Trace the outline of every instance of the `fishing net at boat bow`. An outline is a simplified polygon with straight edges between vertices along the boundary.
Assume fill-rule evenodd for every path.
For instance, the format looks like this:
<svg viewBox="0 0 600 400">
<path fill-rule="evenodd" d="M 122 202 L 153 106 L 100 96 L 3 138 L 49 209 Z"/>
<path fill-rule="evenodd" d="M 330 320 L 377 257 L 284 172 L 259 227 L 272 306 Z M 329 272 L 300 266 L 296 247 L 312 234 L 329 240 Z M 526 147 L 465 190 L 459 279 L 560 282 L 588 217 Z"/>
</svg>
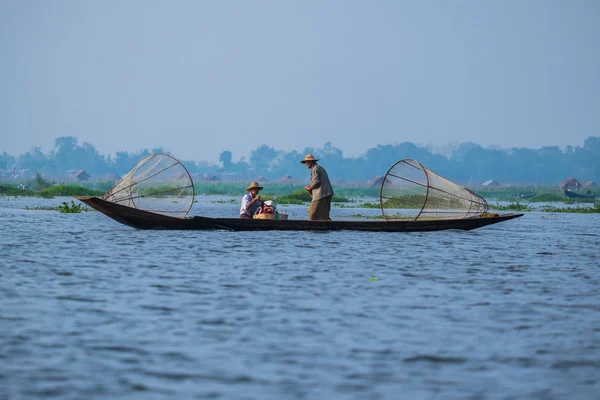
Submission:
<svg viewBox="0 0 600 400">
<path fill-rule="evenodd" d="M 421 220 L 426 219 L 458 219 L 476 216 L 486 212 L 488 208 L 487 202 L 479 195 L 443 177 L 428 169 L 417 161 L 410 159 L 403 159 L 392 166 L 381 182 L 380 203 L 383 215 L 386 220 L 403 219 Z"/>
<path fill-rule="evenodd" d="M 152 154 L 142 160 L 125 176 L 103 195 L 103 199 L 112 202 L 131 207 L 162 214 L 179 217 L 185 217 L 193 205 L 194 197 L 194 187 L 192 178 L 187 170 L 180 161 L 171 156 L 164 154 Z"/>
</svg>

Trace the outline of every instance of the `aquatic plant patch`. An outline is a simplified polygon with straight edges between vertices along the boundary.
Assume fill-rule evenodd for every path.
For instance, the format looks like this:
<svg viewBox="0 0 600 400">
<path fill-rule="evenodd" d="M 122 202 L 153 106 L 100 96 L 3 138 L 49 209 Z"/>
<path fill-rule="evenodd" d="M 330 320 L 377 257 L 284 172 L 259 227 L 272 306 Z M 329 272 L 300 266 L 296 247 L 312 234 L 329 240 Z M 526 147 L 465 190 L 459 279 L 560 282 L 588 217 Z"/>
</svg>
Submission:
<svg viewBox="0 0 600 400">
<path fill-rule="evenodd" d="M 82 186 L 70 185 L 66 185 L 60 184 L 44 189 L 39 192 L 39 195 L 43 197 L 70 196 L 102 196 L 103 192 L 96 190 L 86 188 Z"/>
<path fill-rule="evenodd" d="M 25 208 L 26 210 L 45 211 L 58 211 L 62 213 L 79 213 L 84 212 L 95 211 L 94 209 L 78 204 L 77 204 L 72 199 L 70 203 L 64 202 L 60 205 L 56 206 L 38 206 L 30 207 L 26 205 Z"/>
<path fill-rule="evenodd" d="M 587 207 L 580 206 L 572 207 L 558 207 L 551 205 L 543 205 L 539 207 L 534 207 L 530 205 L 526 204 L 522 204 L 517 202 L 518 203 L 511 203 L 507 205 L 503 206 L 498 204 L 490 205 L 490 209 L 498 211 L 517 211 L 524 212 L 539 211 L 551 213 L 600 213 L 600 202 L 596 202 L 593 206 Z"/>
<path fill-rule="evenodd" d="M 58 211 L 62 213 L 79 213 L 83 211 L 91 211 L 91 209 L 87 207 L 80 204 L 76 204 L 72 199 L 70 203 L 64 202 L 59 206 L 57 208 Z"/>
<path fill-rule="evenodd" d="M 541 207 L 541 211 L 551 213 L 600 213 L 600 202 L 596 202 L 593 206 L 587 207 L 578 206 L 576 207 L 557 207 L 549 205 Z"/>
<path fill-rule="evenodd" d="M 494 210 L 501 211 L 535 211 L 534 208 L 530 207 L 529 205 L 520 203 L 521 202 L 517 202 L 515 203 L 511 203 L 507 205 L 502 205 L 496 204 L 492 205 L 491 204 L 489 208 Z"/>
<path fill-rule="evenodd" d="M 211 202 L 214 202 L 212 203 L 225 204 L 234 204 L 238 202 L 236 199 L 219 199 Z"/>
</svg>

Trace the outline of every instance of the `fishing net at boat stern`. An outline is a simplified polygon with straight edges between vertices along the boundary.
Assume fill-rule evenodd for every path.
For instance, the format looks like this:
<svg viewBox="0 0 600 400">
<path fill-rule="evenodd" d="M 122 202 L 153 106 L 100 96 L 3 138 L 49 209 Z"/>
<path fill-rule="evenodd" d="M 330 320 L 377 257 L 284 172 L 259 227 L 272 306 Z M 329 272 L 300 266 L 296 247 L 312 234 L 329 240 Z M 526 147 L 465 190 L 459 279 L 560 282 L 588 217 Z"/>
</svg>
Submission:
<svg viewBox="0 0 600 400">
<path fill-rule="evenodd" d="M 193 181 L 189 173 L 180 161 L 166 154 L 152 154 L 142 160 L 125 176 L 103 195 L 103 199 L 112 202 L 131 207 L 162 214 L 179 217 L 185 217 L 193 205 L 194 197 L 194 190 Z"/>
<path fill-rule="evenodd" d="M 381 210 L 386 220 L 403 219 L 421 220 L 426 219 L 460 219 L 479 215 L 487 211 L 488 207 L 487 203 L 482 197 L 467 189 L 433 172 L 415 160 L 409 159 L 403 159 L 392 166 L 383 179 L 381 186 L 380 199 Z"/>
</svg>

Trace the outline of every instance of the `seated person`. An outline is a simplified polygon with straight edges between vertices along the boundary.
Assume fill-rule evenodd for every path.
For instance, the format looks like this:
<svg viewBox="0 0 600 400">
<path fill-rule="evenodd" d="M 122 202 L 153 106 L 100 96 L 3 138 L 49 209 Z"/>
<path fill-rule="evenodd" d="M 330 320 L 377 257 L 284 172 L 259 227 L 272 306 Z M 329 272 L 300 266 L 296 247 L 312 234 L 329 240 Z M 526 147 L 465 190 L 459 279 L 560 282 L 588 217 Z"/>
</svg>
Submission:
<svg viewBox="0 0 600 400">
<path fill-rule="evenodd" d="M 249 193 L 243 196 L 241 201 L 240 218 L 247 219 L 252 219 L 254 214 L 257 210 L 262 204 L 262 198 L 258 195 L 259 191 L 263 189 L 256 181 L 252 181 L 246 189 Z"/>
</svg>

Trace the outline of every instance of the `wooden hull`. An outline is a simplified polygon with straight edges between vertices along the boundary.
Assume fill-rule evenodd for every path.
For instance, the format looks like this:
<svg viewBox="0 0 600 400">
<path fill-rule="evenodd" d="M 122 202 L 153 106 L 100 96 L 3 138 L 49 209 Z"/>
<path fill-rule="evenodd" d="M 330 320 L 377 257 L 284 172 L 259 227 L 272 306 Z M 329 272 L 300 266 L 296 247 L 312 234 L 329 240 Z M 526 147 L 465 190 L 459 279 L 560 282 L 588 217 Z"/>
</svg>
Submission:
<svg viewBox="0 0 600 400">
<path fill-rule="evenodd" d="M 581 194 L 567 190 L 564 190 L 564 194 L 569 198 L 574 199 L 581 199 L 594 200 L 596 196 L 593 194 Z"/>
<path fill-rule="evenodd" d="M 388 221 L 382 220 L 323 221 L 293 220 L 275 220 L 257 219 L 249 220 L 237 218 L 211 218 L 198 216 L 183 218 L 178 218 L 150 212 L 121 205 L 103 200 L 97 197 L 74 196 L 79 200 L 122 224 L 138 229 L 195 230 L 224 230 L 237 231 L 270 230 L 321 231 L 349 230 L 379 232 L 415 232 L 434 231 L 451 229 L 470 230 L 519 217 L 524 214 L 506 214 L 498 216 L 445 220 L 406 220 Z"/>
<path fill-rule="evenodd" d="M 534 192 L 526 192 L 524 193 L 516 193 L 513 197 L 516 199 L 522 199 L 531 198 L 535 196 L 537 194 Z"/>
</svg>

